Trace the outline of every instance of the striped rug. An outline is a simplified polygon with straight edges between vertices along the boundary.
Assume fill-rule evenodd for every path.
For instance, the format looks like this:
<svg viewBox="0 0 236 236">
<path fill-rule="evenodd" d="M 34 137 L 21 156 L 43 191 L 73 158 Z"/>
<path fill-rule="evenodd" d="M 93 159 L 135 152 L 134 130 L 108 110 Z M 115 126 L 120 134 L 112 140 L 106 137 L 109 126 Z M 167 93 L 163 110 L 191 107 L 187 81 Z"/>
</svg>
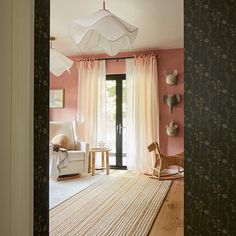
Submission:
<svg viewBox="0 0 236 236">
<path fill-rule="evenodd" d="M 136 175 L 128 175 L 115 177 L 110 176 L 104 180 L 95 183 L 54 208 L 50 210 L 50 236 L 81 236 L 85 235 L 92 236 L 98 235 L 103 236 L 107 235 L 122 236 L 132 236 L 137 235 L 144 236 L 148 234 L 159 210 L 171 185 L 172 181 L 168 180 L 164 181 L 160 181 L 155 179 L 151 179 L 146 176 Z"/>
</svg>

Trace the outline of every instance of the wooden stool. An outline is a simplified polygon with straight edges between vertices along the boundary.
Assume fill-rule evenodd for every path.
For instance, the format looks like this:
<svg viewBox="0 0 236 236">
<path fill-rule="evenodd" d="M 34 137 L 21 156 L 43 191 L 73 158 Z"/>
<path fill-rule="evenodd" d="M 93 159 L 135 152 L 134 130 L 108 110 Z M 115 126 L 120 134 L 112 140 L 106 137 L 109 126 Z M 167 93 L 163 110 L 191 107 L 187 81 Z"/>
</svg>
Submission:
<svg viewBox="0 0 236 236">
<path fill-rule="evenodd" d="M 90 173 L 91 169 L 91 161 L 92 163 L 92 176 L 94 176 L 95 172 L 95 161 L 96 153 L 99 153 L 100 152 L 102 156 L 102 170 L 103 172 L 105 167 L 106 169 L 106 174 L 109 175 L 109 151 L 111 151 L 111 149 L 107 148 L 91 148 L 89 151 L 89 156 L 88 169 L 88 173 Z M 106 152 L 106 168 L 105 166 L 104 159 L 104 155 Z"/>
</svg>

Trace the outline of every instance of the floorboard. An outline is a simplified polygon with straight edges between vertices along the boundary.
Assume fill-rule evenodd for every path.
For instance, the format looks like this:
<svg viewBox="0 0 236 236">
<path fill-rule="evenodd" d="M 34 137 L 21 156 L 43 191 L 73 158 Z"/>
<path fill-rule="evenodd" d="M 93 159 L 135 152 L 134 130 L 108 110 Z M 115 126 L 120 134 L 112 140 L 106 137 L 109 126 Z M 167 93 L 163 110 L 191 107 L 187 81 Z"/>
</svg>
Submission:
<svg viewBox="0 0 236 236">
<path fill-rule="evenodd" d="M 148 236 L 183 236 L 184 234 L 184 180 L 182 179 L 177 179 L 179 180 L 174 180 L 172 185 L 164 202 L 161 209 L 154 222 L 150 232 Z"/>
</svg>

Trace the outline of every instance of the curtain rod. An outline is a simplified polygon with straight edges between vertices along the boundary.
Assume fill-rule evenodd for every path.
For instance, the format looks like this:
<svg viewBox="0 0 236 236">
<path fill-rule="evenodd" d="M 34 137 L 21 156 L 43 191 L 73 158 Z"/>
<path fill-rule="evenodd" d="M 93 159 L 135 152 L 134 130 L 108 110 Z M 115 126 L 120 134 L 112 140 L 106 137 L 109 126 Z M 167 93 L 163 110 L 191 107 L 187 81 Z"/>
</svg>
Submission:
<svg viewBox="0 0 236 236">
<path fill-rule="evenodd" d="M 131 56 L 127 57 L 120 57 L 106 58 L 97 58 L 94 60 L 114 60 L 125 59 L 129 59 L 134 58 L 134 56 Z"/>
<path fill-rule="evenodd" d="M 126 59 L 130 59 L 135 57 L 133 56 L 129 56 L 125 57 L 126 56 L 122 57 L 118 57 L 104 58 L 95 58 L 95 60 L 113 60 Z M 75 59 L 78 60 L 83 60 L 83 58 L 79 58 L 81 59 Z M 157 58 L 161 58 L 157 55 L 156 56 Z"/>
<path fill-rule="evenodd" d="M 133 56 L 126 56 L 128 57 L 123 56 L 125 57 L 120 57 L 106 58 L 97 58 L 94 60 L 113 60 L 126 59 L 130 59 L 135 57 Z M 161 58 L 157 55 L 156 56 L 157 58 Z"/>
</svg>

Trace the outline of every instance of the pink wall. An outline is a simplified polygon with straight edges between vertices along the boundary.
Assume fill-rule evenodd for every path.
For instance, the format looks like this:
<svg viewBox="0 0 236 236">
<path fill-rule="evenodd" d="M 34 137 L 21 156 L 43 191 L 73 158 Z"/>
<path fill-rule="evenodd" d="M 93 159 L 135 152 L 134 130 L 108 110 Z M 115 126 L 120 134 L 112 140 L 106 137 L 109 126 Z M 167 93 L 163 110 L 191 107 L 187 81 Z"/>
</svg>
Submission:
<svg viewBox="0 0 236 236">
<path fill-rule="evenodd" d="M 159 55 L 158 64 L 159 108 L 160 106 L 160 146 L 162 154 L 172 154 L 184 151 L 184 96 L 183 98 L 184 90 L 184 80 L 183 76 L 184 70 L 184 53 L 183 49 L 170 49 L 168 50 L 154 50 L 153 52 Z M 72 67 L 70 76 L 67 71 L 60 77 L 51 76 L 50 81 L 50 88 L 65 88 L 65 109 L 50 109 L 50 120 L 72 120 L 76 114 L 77 104 L 77 75 L 76 62 Z M 125 73 L 125 60 L 108 60 L 106 63 L 106 68 L 107 74 L 121 74 Z M 174 107 L 172 114 L 169 114 L 168 107 L 163 102 L 163 95 L 168 94 L 175 94 L 178 93 L 181 95 L 181 103 Z M 177 85 L 173 86 L 167 85 L 165 81 L 164 71 L 178 69 L 178 74 Z M 173 118 L 179 127 L 178 135 L 174 137 L 170 137 L 166 135 L 165 127 Z M 129 56 L 143 54 L 147 54 L 148 50 L 144 52 L 121 53 L 117 56 Z M 109 57 L 106 55 L 96 55 L 97 58 Z M 75 55 L 72 59 L 76 60 Z"/>
<path fill-rule="evenodd" d="M 157 52 L 160 57 L 158 64 L 159 96 L 160 116 L 160 144 L 162 152 L 168 154 L 174 154 L 178 152 L 182 152 L 184 149 L 184 88 L 184 53 L 183 49 L 174 50 L 162 50 Z M 168 94 L 177 94 L 178 92 L 181 96 L 181 101 L 178 105 L 173 108 L 172 114 L 169 113 L 168 108 L 163 102 L 163 95 Z M 178 70 L 177 85 L 173 86 L 166 84 L 165 81 L 164 70 L 171 70 L 176 69 Z M 171 137 L 167 136 L 165 126 L 170 123 L 172 119 L 177 123 L 179 127 L 178 131 L 179 131 L 177 136 Z"/>
<path fill-rule="evenodd" d="M 53 121 L 69 121 L 73 120 L 73 117 L 76 116 L 77 104 L 77 96 L 78 90 L 77 92 L 78 87 L 77 72 L 76 63 L 74 63 L 70 71 L 70 74 L 66 71 L 59 77 L 54 76 L 51 72 L 50 77 L 50 88 L 56 89 L 61 88 L 65 89 L 64 90 L 64 99 L 65 97 L 64 104 L 64 108 L 60 109 L 56 108 L 50 108 L 50 120 Z M 75 60 L 75 57 L 71 57 L 71 59 Z"/>
</svg>

